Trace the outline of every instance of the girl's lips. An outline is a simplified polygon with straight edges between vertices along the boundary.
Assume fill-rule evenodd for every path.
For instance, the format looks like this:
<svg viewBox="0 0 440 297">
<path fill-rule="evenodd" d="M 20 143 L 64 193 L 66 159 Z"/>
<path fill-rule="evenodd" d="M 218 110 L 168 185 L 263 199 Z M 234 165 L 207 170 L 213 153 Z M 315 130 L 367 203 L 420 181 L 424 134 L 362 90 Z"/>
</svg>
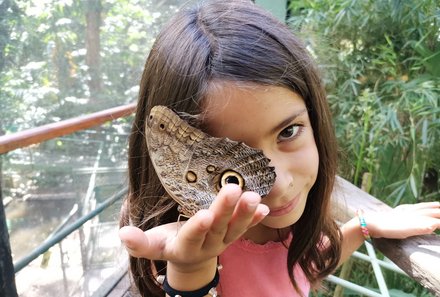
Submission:
<svg viewBox="0 0 440 297">
<path fill-rule="evenodd" d="M 278 208 L 270 209 L 268 216 L 281 216 L 286 214 L 290 212 L 295 208 L 298 203 L 300 199 L 300 195 L 299 193 L 296 197 L 289 202 L 283 206 Z"/>
</svg>

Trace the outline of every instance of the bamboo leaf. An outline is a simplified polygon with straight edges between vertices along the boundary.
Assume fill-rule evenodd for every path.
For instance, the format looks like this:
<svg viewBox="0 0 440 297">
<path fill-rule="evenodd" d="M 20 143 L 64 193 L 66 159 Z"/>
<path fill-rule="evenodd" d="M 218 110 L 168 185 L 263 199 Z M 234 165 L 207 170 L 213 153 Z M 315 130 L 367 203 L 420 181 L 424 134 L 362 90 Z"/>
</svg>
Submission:
<svg viewBox="0 0 440 297">
<path fill-rule="evenodd" d="M 412 193 L 415 199 L 416 198 L 418 197 L 418 193 L 416 183 L 415 178 L 413 174 L 411 174 L 410 177 L 409 181 L 410 185 L 410 188 Z"/>
<path fill-rule="evenodd" d="M 428 120 L 426 119 L 423 120 L 422 129 L 422 145 L 426 146 L 428 141 Z"/>
</svg>

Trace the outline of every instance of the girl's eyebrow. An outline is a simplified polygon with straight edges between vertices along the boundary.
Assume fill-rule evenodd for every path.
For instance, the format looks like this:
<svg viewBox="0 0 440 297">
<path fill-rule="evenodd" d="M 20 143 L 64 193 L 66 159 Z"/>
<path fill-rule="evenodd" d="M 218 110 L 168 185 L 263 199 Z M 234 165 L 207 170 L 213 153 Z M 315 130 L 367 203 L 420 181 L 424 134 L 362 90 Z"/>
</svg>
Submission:
<svg viewBox="0 0 440 297">
<path fill-rule="evenodd" d="M 307 108 L 305 108 L 301 110 L 296 112 L 287 118 L 285 119 L 281 122 L 273 129 L 272 128 L 272 133 L 276 133 L 277 132 L 281 129 L 285 127 L 285 126 L 289 124 L 299 116 L 303 114 L 303 113 L 307 111 Z"/>
</svg>

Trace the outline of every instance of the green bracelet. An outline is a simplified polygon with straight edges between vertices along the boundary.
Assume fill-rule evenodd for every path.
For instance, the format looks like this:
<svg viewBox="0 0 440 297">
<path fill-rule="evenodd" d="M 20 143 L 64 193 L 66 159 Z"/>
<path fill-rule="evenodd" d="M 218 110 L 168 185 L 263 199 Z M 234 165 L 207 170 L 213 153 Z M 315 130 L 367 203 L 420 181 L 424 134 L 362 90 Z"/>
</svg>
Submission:
<svg viewBox="0 0 440 297">
<path fill-rule="evenodd" d="M 363 210 L 359 209 L 356 213 L 359 220 L 361 231 L 363 235 L 365 240 L 369 242 L 371 242 L 371 237 L 369 233 L 369 231 L 367 227 L 367 224 L 364 217 L 363 216 Z"/>
</svg>

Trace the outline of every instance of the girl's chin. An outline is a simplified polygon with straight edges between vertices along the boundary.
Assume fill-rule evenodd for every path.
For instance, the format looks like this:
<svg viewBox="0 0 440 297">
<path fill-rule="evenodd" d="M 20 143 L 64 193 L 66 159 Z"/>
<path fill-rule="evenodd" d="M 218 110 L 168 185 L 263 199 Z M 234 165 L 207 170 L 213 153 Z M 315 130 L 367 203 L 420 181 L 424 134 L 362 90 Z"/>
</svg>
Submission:
<svg viewBox="0 0 440 297">
<path fill-rule="evenodd" d="M 262 221 L 262 222 L 248 230 L 243 236 L 243 238 L 250 240 L 258 244 L 262 244 L 266 243 L 270 241 L 278 241 L 283 240 L 287 238 L 290 230 L 290 226 L 296 222 L 296 221 L 292 223 L 291 221 L 285 223 L 278 221 L 273 222 L 266 219 Z"/>
<path fill-rule="evenodd" d="M 301 202 L 300 204 L 296 206 L 296 208 L 285 214 L 281 215 L 274 215 L 276 216 L 270 214 L 264 218 L 262 222 L 259 224 L 262 224 L 268 227 L 273 228 L 280 229 L 289 227 L 297 222 L 300 218 L 303 213 L 305 204 L 304 206 Z"/>
<path fill-rule="evenodd" d="M 243 237 L 252 241 L 258 244 L 263 244 L 269 241 L 278 241 L 286 238 L 291 226 L 295 224 L 300 218 L 304 211 L 305 203 L 299 203 L 296 208 L 287 213 L 283 215 L 271 216 L 270 214 L 263 219 L 260 223 L 250 229 L 245 233 Z"/>
<path fill-rule="evenodd" d="M 259 224 L 261 224 L 267 227 L 275 229 L 281 229 L 288 228 L 292 225 L 296 223 L 299 219 L 299 217 L 294 219 L 290 218 L 269 217 L 267 217 Z"/>
</svg>

